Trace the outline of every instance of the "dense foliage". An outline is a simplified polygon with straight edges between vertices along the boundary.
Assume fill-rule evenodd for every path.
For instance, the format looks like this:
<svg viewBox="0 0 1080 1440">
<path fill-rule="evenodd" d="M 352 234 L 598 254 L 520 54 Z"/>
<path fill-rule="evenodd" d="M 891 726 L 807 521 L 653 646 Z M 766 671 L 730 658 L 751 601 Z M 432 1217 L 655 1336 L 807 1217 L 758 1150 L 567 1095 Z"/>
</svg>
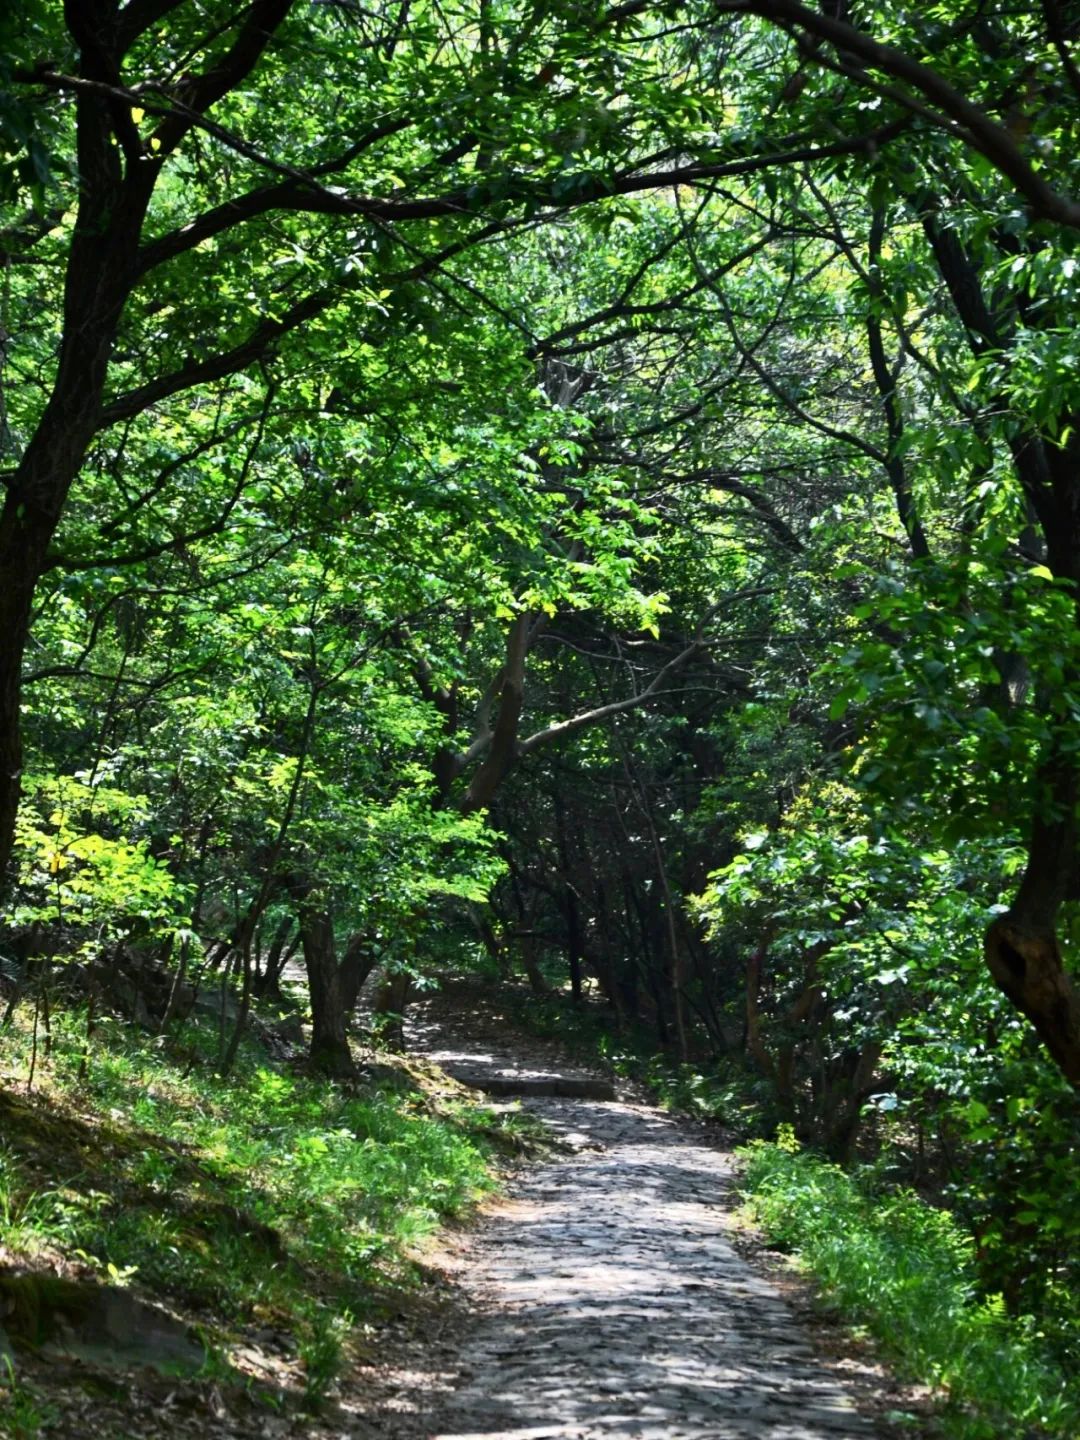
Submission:
<svg viewBox="0 0 1080 1440">
<path fill-rule="evenodd" d="M 332 1076 L 352 1070 L 347 1020 L 369 975 L 391 1031 L 414 983 L 469 958 L 607 1003 L 613 1023 L 840 1161 L 873 1154 L 895 1181 L 921 1187 L 973 1236 L 980 1282 L 1066 1350 L 1077 1326 L 1079 1006 L 1075 964 L 1080 684 L 1080 21 L 1063 5 L 839 3 L 811 11 L 793 0 L 413 3 L 30 0 L 0 23 L 0 454 L 5 488 L 0 524 L 0 854 L 8 900 L 1 954 L 9 1000 L 47 1009 L 56 989 L 165 1034 L 184 1024 L 200 989 L 222 987 L 216 1069 L 235 1066 L 251 1005 L 302 958 L 310 990 L 312 1060 Z"/>
<path fill-rule="evenodd" d="M 1050 1359 L 1028 1323 L 1009 1318 L 1000 1294 L 986 1298 L 979 1295 L 972 1240 L 947 1213 L 929 1206 L 912 1192 L 875 1193 L 872 1175 L 859 1184 L 838 1168 L 799 1151 L 790 1134 L 782 1131 L 777 1144 L 756 1143 L 745 1152 L 749 1212 L 775 1245 L 797 1250 L 843 1315 L 862 1320 L 906 1372 L 947 1392 L 951 1402 L 948 1431 L 972 1439 L 1047 1429 L 1065 1434 L 1074 1431 L 1079 1414 L 1064 1371 Z"/>
</svg>

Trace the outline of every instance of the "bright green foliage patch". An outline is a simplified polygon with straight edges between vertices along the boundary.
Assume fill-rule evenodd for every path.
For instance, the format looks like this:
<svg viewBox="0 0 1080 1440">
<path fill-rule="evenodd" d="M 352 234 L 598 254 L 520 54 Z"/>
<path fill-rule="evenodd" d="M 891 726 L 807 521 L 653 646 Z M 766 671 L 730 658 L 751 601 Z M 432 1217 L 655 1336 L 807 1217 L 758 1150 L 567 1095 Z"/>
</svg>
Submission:
<svg viewBox="0 0 1080 1440">
<path fill-rule="evenodd" d="M 799 1150 L 788 1129 L 776 1143 L 755 1142 L 742 1151 L 749 1214 L 775 1245 L 794 1251 L 848 1319 L 864 1324 L 913 1378 L 946 1390 L 951 1402 L 948 1418 L 951 1433 L 973 1440 L 1030 1435 L 1075 1436 L 1080 1422 L 1080 1394 L 1048 1357 L 1035 1326 L 1024 1317 L 1009 1317 L 1000 1296 L 981 1297 L 977 1291 L 974 1244 L 947 1212 L 934 1208 L 908 1190 L 871 1195 L 839 1167 Z"/>
<path fill-rule="evenodd" d="M 401 1087 L 362 1086 L 353 1094 L 327 1081 L 274 1069 L 252 1042 L 229 1084 L 188 1049 L 182 1054 L 116 1024 L 97 1037 L 84 1078 L 78 1076 L 85 1041 L 68 1015 L 53 1021 L 53 1055 L 37 1075 L 50 1092 L 41 1102 L 0 1090 L 0 1114 L 6 1144 L 0 1155 L 0 1245 L 25 1257 L 59 1251 L 82 1258 L 104 1281 L 147 1287 L 196 1313 L 225 1339 L 235 1326 L 255 1321 L 291 1331 L 307 1368 L 309 1389 L 319 1391 L 333 1375 L 329 1350 L 337 1352 L 353 1318 L 370 1314 L 387 1292 L 412 1283 L 419 1274 L 410 1249 L 446 1218 L 459 1215 L 494 1185 L 487 1159 L 514 1124 L 401 1073 Z M 28 1039 L 18 1028 L 7 1035 L 6 1059 L 18 1066 Z M 189 1028 L 184 1038 L 213 1053 L 214 1037 Z"/>
</svg>

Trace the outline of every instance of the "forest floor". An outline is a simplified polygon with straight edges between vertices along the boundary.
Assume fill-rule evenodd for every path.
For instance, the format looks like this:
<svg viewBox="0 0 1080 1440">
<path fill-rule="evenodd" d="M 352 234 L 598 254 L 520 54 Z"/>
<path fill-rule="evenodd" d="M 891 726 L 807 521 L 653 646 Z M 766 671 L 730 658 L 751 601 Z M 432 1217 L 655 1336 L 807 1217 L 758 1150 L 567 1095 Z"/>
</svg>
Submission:
<svg viewBox="0 0 1080 1440">
<path fill-rule="evenodd" d="M 463 980 L 415 1004 L 408 1031 L 408 1051 L 471 1085 L 483 1085 L 495 1110 L 520 1107 L 547 1128 L 549 1137 L 505 1174 L 502 1192 L 467 1223 L 444 1228 L 418 1255 L 427 1283 L 388 1295 L 377 1324 L 362 1327 L 317 1415 L 297 1413 L 295 1362 L 261 1333 L 231 1352 L 231 1367 L 177 1381 L 133 1364 L 115 1378 L 77 1357 L 18 1356 L 22 1402 L 0 1414 L 0 1434 L 16 1440 L 302 1440 L 751 1440 L 910 1440 L 928 1433 L 928 1395 L 900 1384 L 814 1299 L 811 1289 L 780 1256 L 770 1253 L 738 1220 L 737 1163 L 722 1131 L 669 1116 L 620 1083 L 581 1069 L 556 1042 L 529 1035 L 513 1022 L 496 991 Z"/>
<path fill-rule="evenodd" d="M 467 981 L 415 1006 L 408 1044 L 458 1078 L 512 1097 L 554 1133 L 559 1148 L 546 1163 L 523 1165 L 478 1224 L 441 1242 L 436 1260 L 449 1282 L 440 1304 L 399 1335 L 395 1366 L 382 1373 L 358 1435 L 405 1440 L 852 1440 L 929 1435 L 928 1395 L 898 1382 L 816 1302 L 810 1287 L 745 1229 L 737 1216 L 736 1164 L 722 1134 L 671 1117 L 620 1085 L 617 1099 L 596 1098 L 607 1086 L 571 1062 L 557 1044 L 522 1034 L 492 998 Z"/>
</svg>

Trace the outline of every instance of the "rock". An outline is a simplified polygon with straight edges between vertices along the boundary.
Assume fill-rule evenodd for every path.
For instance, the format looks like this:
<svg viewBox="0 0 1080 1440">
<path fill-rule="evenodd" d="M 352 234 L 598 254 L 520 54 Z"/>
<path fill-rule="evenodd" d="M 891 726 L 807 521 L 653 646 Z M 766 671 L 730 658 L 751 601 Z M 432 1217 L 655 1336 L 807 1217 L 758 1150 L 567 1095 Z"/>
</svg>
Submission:
<svg viewBox="0 0 1080 1440">
<path fill-rule="evenodd" d="M 150 1366 L 168 1374 L 193 1374 L 202 1369 L 206 1359 L 205 1349 L 190 1333 L 186 1324 L 164 1311 L 141 1300 L 127 1289 L 66 1280 L 47 1272 L 9 1271 L 0 1274 L 0 1291 L 8 1333 L 48 1355 L 76 1358 L 99 1364 L 128 1367 Z"/>
<path fill-rule="evenodd" d="M 302 1046 L 305 1040 L 302 1022 L 298 1014 L 293 1013 L 284 1015 L 279 1019 L 265 1026 L 266 1033 L 277 1040 L 292 1045 Z"/>
<path fill-rule="evenodd" d="M 196 1012 L 218 1018 L 222 1009 L 222 997 L 219 985 L 207 990 L 200 990 L 194 999 L 193 1008 Z M 224 998 L 224 1010 L 227 1024 L 234 1025 L 239 1013 L 239 1006 L 232 994 L 227 992 Z"/>
<path fill-rule="evenodd" d="M 85 992 L 99 995 L 107 1004 L 145 1028 L 156 1030 L 168 1006 L 176 980 L 173 972 L 137 951 L 126 950 L 107 960 L 99 960 L 89 964 L 68 964 L 63 971 L 65 982 Z M 197 996 L 194 988 L 188 982 L 176 985 L 176 994 L 173 1006 L 173 1019 L 183 1020 L 190 1012 Z"/>
</svg>

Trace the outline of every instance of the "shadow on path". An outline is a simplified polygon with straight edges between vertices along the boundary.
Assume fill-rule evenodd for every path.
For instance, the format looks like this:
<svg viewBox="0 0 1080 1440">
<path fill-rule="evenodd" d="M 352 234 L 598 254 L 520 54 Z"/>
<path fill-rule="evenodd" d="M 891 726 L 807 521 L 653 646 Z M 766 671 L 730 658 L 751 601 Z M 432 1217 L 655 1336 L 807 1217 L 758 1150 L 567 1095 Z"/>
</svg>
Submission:
<svg viewBox="0 0 1080 1440">
<path fill-rule="evenodd" d="M 422 1417 L 432 1440 L 852 1440 L 869 1440 L 876 1432 L 832 1373 L 817 1363 L 806 1333 L 773 1286 L 754 1272 L 729 1244 L 722 1205 L 733 1176 L 726 1153 L 701 1145 L 660 1112 L 643 1106 L 538 1095 L 526 1082 L 567 1072 L 547 1068 L 549 1055 L 524 1063 L 497 1043 L 456 1043 L 420 1017 L 413 1042 L 453 1073 L 518 1078 L 526 1094 L 523 1104 L 575 1146 L 573 1157 L 527 1170 L 514 1184 L 509 1202 L 482 1227 L 470 1245 L 468 1286 L 479 1302 L 477 1319 L 454 1343 L 455 1388 Z"/>
</svg>

